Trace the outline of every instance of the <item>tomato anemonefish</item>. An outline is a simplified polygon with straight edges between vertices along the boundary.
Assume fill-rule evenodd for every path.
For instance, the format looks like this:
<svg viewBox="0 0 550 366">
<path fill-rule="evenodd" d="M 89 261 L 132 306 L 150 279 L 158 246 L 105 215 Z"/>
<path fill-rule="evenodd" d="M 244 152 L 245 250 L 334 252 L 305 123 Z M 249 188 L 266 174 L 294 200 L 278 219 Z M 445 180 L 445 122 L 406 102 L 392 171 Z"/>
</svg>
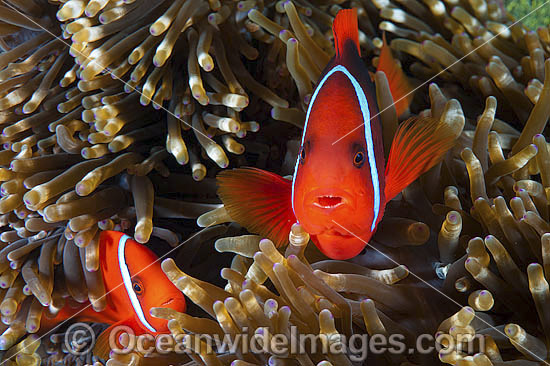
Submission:
<svg viewBox="0 0 550 366">
<path fill-rule="evenodd" d="M 166 320 L 153 317 L 150 313 L 151 308 L 158 307 L 164 307 L 171 308 L 179 312 L 186 312 L 186 302 L 184 296 L 168 278 L 162 270 L 157 256 L 143 244 L 138 243 L 122 232 L 110 231 L 103 231 L 100 235 L 100 268 L 102 272 L 106 295 L 107 305 L 104 310 L 96 312 L 89 303 L 79 304 L 74 301 L 70 305 L 68 301 L 54 318 L 42 317 L 41 332 L 47 331 L 53 328 L 63 321 L 70 318 L 79 321 L 91 321 L 112 324 L 97 339 L 93 352 L 98 357 L 107 358 L 110 350 L 109 343 L 110 331 L 117 326 L 127 326 L 132 329 L 135 335 L 169 333 Z"/>
<path fill-rule="evenodd" d="M 251 231 L 272 239 L 278 245 L 286 244 L 292 223 L 299 222 L 311 236 L 312 240 L 323 253 L 332 259 L 348 259 L 360 253 L 373 234 L 384 213 L 385 204 L 421 175 L 441 160 L 446 151 L 453 146 L 455 135 L 449 126 L 429 117 L 413 117 L 401 124 L 395 134 L 386 165 L 384 159 L 384 148 L 375 91 L 368 71 L 360 57 L 356 8 L 338 11 L 333 26 L 336 54 L 324 70 L 309 103 L 299 152 L 292 181 L 256 168 L 242 168 L 223 172 L 218 175 L 218 193 L 230 217 Z M 379 60 L 378 71 L 385 71 L 397 110 L 400 114 L 409 107 L 411 89 L 401 69 L 397 66 L 385 41 Z"/>
</svg>

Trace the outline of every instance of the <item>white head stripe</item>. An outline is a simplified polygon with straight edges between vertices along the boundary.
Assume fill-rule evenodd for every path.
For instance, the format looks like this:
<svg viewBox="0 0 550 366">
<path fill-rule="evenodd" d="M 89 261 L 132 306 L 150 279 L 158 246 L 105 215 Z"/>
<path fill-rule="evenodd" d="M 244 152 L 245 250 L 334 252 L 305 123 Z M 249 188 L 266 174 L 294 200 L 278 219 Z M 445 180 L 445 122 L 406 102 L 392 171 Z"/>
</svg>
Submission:
<svg viewBox="0 0 550 366">
<path fill-rule="evenodd" d="M 370 113 L 365 93 L 357 80 L 343 65 L 336 65 L 322 79 L 315 90 L 309 103 L 302 137 L 301 146 L 303 146 L 310 114 L 311 110 L 319 91 L 330 76 L 336 72 L 341 72 L 348 77 L 353 86 L 359 102 L 365 128 L 365 136 L 372 183 L 374 194 L 374 201 L 373 206 L 374 216 L 371 227 L 373 231 L 379 214 L 380 206 L 380 186 L 377 169 L 370 120 Z M 292 207 L 294 212 L 294 189 L 299 163 L 299 156 L 296 162 L 292 185 Z"/>
<path fill-rule="evenodd" d="M 126 242 L 130 237 L 126 235 L 122 235 L 119 241 L 118 250 L 118 255 L 119 267 L 123 280 L 124 285 L 131 302 L 132 306 L 140 321 L 146 328 L 153 332 L 157 331 L 150 325 L 146 319 L 140 303 L 138 298 L 136 294 L 133 289 L 131 276 L 125 259 L 125 246 Z"/>
</svg>

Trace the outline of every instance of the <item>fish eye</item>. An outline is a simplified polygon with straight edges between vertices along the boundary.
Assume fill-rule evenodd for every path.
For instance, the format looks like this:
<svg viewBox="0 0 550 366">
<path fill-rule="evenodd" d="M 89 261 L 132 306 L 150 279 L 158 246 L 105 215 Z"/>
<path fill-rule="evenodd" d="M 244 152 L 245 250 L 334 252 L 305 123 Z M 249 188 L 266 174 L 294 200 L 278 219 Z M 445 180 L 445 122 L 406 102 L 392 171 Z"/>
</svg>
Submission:
<svg viewBox="0 0 550 366">
<path fill-rule="evenodd" d="M 301 164 L 303 164 L 305 163 L 306 153 L 305 148 L 303 145 L 300 150 L 299 156 L 299 160 Z"/>
<path fill-rule="evenodd" d="M 360 151 L 356 153 L 353 160 L 354 165 L 358 168 L 359 168 L 363 165 L 365 158 L 364 153 L 361 151 Z"/>
<path fill-rule="evenodd" d="M 143 288 L 142 284 L 137 281 L 135 281 L 132 283 L 132 287 L 136 295 L 141 295 L 143 292 Z"/>
</svg>

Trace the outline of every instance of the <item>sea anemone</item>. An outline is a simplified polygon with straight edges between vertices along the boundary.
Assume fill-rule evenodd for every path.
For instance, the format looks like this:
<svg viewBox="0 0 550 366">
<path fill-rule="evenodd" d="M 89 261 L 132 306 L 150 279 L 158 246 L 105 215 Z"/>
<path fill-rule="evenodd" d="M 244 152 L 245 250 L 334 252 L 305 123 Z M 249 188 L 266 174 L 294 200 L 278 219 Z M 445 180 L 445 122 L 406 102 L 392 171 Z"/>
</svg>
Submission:
<svg viewBox="0 0 550 366">
<path fill-rule="evenodd" d="M 268 328 L 269 335 L 285 334 L 295 325 L 301 334 L 326 334 L 329 342 L 341 342 L 340 334 L 404 334 L 408 345 L 422 334 L 484 336 L 486 348 L 439 354 L 443 363 L 486 365 L 513 360 L 527 364 L 546 358 L 550 327 L 546 312 L 548 285 L 544 275 L 550 249 L 549 194 L 550 180 L 549 151 L 543 135 L 549 115 L 550 32 L 546 26 L 533 31 L 512 20 L 496 1 L 425 0 L 323 1 L 148 1 L 71 0 L 63 1 L 7 0 L 0 5 L 0 73 L 1 180 L 0 311 L 4 328 L 0 340 L 4 359 L 23 366 L 41 363 L 36 335 L 42 314 L 56 313 L 68 297 L 101 310 L 104 303 L 98 259 L 98 233 L 109 228 L 127 232 L 144 244 L 155 236 L 175 246 L 196 227 L 190 220 L 176 227 L 168 221 L 199 218 L 198 224 L 207 227 L 184 251 L 188 265 L 202 242 L 220 236 L 215 249 L 234 254 L 230 267 L 222 270 L 225 288 L 210 283 L 211 266 L 202 263 L 195 276 L 181 272 L 170 259 L 162 264 L 167 275 L 199 309 L 192 315 L 157 308 L 154 315 L 170 320 L 171 335 L 194 340 L 200 334 L 254 334 L 260 325 Z M 417 87 L 411 113 L 429 115 L 463 132 L 444 160 L 392 201 L 368 251 L 351 262 L 329 261 L 317 252 L 299 226 L 294 227 L 287 247 L 278 251 L 269 240 L 242 231 L 219 205 L 212 178 L 220 167 L 247 165 L 263 166 L 282 174 L 291 174 L 309 99 L 321 72 L 333 54 L 331 24 L 339 8 L 358 8 L 361 48 L 375 67 L 385 31 L 398 61 Z M 210 353 L 193 346 L 188 355 L 173 359 L 199 365 L 291 364 L 350 365 L 352 355 L 308 351 L 302 355 Z M 385 75 L 374 74 L 386 148 L 399 123 Z M 95 357 L 74 358 L 62 344 L 63 333 L 42 342 L 51 362 L 96 362 Z M 372 357 L 387 364 L 435 363 L 433 356 L 385 355 Z M 136 364 L 149 358 L 135 353 L 113 356 L 112 364 Z"/>
</svg>

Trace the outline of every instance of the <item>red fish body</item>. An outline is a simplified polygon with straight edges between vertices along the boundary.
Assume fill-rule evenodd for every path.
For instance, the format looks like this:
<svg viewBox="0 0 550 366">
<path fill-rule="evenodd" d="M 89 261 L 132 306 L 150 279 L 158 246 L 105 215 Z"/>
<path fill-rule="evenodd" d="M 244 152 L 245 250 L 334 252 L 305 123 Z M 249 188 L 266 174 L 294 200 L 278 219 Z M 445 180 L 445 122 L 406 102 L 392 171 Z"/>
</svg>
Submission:
<svg viewBox="0 0 550 366">
<path fill-rule="evenodd" d="M 158 258 L 152 251 L 142 244 L 138 243 L 123 233 L 114 231 L 103 231 L 100 235 L 100 269 L 103 275 L 107 304 L 106 308 L 97 313 L 88 302 L 80 304 L 76 307 L 66 304 L 54 318 L 42 317 L 41 331 L 50 329 L 69 318 L 80 321 L 92 321 L 113 324 L 97 340 L 94 354 L 104 358 L 109 350 L 108 345 L 109 331 L 112 327 L 122 325 L 130 327 L 136 335 L 148 333 L 154 335 L 162 333 L 169 333 L 166 320 L 157 318 L 150 315 L 150 309 L 154 307 L 168 307 L 180 312 L 185 312 L 186 304 L 184 296 L 167 277 L 162 270 Z"/>
<path fill-rule="evenodd" d="M 333 25 L 336 55 L 326 67 L 309 103 L 300 149 L 292 182 L 270 173 L 252 167 L 223 172 L 218 177 L 220 197 L 230 216 L 249 230 L 266 236 L 279 245 L 286 243 L 291 225 L 298 221 L 311 236 L 312 240 L 323 253 L 332 259 L 348 259 L 359 254 L 371 237 L 383 216 L 386 203 L 420 175 L 437 163 L 452 145 L 455 137 L 447 127 L 430 118 L 413 118 L 401 124 L 394 138 L 387 163 L 384 162 L 384 149 L 374 87 L 368 71 L 360 57 L 356 9 L 339 11 Z M 400 68 L 396 66 L 385 41 L 379 60 L 379 70 L 386 73 L 398 113 L 407 109 L 411 90 Z"/>
</svg>

